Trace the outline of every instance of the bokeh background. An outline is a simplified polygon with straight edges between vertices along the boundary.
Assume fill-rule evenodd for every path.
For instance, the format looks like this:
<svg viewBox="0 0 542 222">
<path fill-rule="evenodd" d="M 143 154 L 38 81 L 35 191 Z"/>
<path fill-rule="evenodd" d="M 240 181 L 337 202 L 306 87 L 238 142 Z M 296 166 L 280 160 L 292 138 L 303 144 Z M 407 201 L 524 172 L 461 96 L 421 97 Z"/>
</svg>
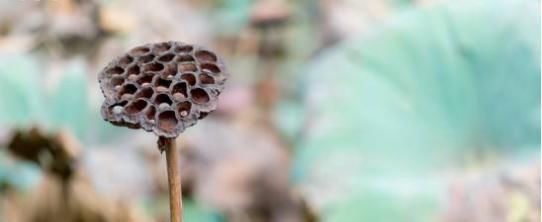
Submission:
<svg viewBox="0 0 542 222">
<path fill-rule="evenodd" d="M 231 74 L 217 111 L 184 132 L 177 141 L 182 157 L 181 169 L 186 222 L 353 222 L 372 221 L 521 222 L 540 221 L 540 0 L 125 0 L 1 0 L 0 5 L 0 222 L 94 222 L 169 221 L 169 211 L 165 160 L 156 147 L 156 137 L 150 133 L 111 126 L 102 120 L 99 110 L 102 99 L 96 74 L 111 60 L 135 46 L 151 42 L 174 40 L 208 46 L 224 58 Z"/>
</svg>

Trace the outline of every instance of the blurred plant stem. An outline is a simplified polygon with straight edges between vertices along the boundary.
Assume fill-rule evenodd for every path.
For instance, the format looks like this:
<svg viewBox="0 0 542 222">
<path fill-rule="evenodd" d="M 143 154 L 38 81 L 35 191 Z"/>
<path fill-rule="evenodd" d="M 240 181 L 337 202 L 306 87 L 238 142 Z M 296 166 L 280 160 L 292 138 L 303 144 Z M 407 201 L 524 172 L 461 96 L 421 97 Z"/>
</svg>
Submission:
<svg viewBox="0 0 542 222">
<path fill-rule="evenodd" d="M 182 222 L 182 212 L 183 214 L 182 203 L 181 180 L 180 175 L 179 154 L 176 148 L 175 139 L 160 137 L 158 141 L 159 149 L 166 152 L 167 169 L 168 177 L 169 188 L 170 210 L 170 222 Z"/>
</svg>

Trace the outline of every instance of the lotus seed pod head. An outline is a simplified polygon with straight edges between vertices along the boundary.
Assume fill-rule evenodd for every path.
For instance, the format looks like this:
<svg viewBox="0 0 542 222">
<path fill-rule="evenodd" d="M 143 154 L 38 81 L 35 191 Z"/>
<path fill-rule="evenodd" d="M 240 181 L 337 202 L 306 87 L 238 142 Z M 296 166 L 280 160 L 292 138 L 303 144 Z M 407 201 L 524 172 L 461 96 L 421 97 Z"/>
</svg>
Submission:
<svg viewBox="0 0 542 222">
<path fill-rule="evenodd" d="M 175 138 L 187 128 L 194 125 L 197 121 L 216 109 L 219 95 L 222 91 L 228 74 L 222 59 L 210 50 L 200 46 L 171 41 L 166 42 L 142 45 L 134 48 L 127 53 L 111 61 L 99 74 L 98 78 L 101 90 L 105 98 L 101 108 L 101 113 L 104 119 L 116 125 L 137 129 L 141 128 L 147 131 L 153 132 L 158 136 L 168 138 Z"/>
</svg>

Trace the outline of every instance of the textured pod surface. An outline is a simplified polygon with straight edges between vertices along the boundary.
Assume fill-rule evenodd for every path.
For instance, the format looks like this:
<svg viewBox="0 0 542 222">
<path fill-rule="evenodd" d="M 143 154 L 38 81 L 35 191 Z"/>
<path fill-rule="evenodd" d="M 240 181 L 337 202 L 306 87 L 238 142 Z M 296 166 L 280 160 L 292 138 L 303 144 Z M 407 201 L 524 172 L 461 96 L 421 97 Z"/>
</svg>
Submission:
<svg viewBox="0 0 542 222">
<path fill-rule="evenodd" d="M 171 138 L 176 137 L 187 128 L 191 126 L 211 112 L 216 109 L 218 98 L 228 74 L 222 61 L 214 52 L 199 46 L 176 42 L 163 42 L 135 47 L 127 53 L 113 60 L 99 74 L 99 83 L 105 98 L 101 111 L 103 118 L 113 124 L 137 129 L 142 128 L 147 131 L 153 131 L 156 135 Z"/>
</svg>

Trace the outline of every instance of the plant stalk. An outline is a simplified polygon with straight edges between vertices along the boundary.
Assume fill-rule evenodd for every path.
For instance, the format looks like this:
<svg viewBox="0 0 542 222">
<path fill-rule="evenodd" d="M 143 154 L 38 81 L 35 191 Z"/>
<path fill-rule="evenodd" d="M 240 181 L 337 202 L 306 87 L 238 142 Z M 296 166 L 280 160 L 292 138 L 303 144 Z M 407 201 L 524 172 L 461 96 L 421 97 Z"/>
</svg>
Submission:
<svg viewBox="0 0 542 222">
<path fill-rule="evenodd" d="M 180 171 L 179 156 L 178 149 L 177 151 L 176 146 L 175 139 L 172 139 L 160 137 L 159 140 L 159 145 L 160 149 L 166 152 L 167 169 L 169 188 L 170 212 L 170 222 L 182 222 L 183 211 L 182 204 L 182 192 Z"/>
</svg>

